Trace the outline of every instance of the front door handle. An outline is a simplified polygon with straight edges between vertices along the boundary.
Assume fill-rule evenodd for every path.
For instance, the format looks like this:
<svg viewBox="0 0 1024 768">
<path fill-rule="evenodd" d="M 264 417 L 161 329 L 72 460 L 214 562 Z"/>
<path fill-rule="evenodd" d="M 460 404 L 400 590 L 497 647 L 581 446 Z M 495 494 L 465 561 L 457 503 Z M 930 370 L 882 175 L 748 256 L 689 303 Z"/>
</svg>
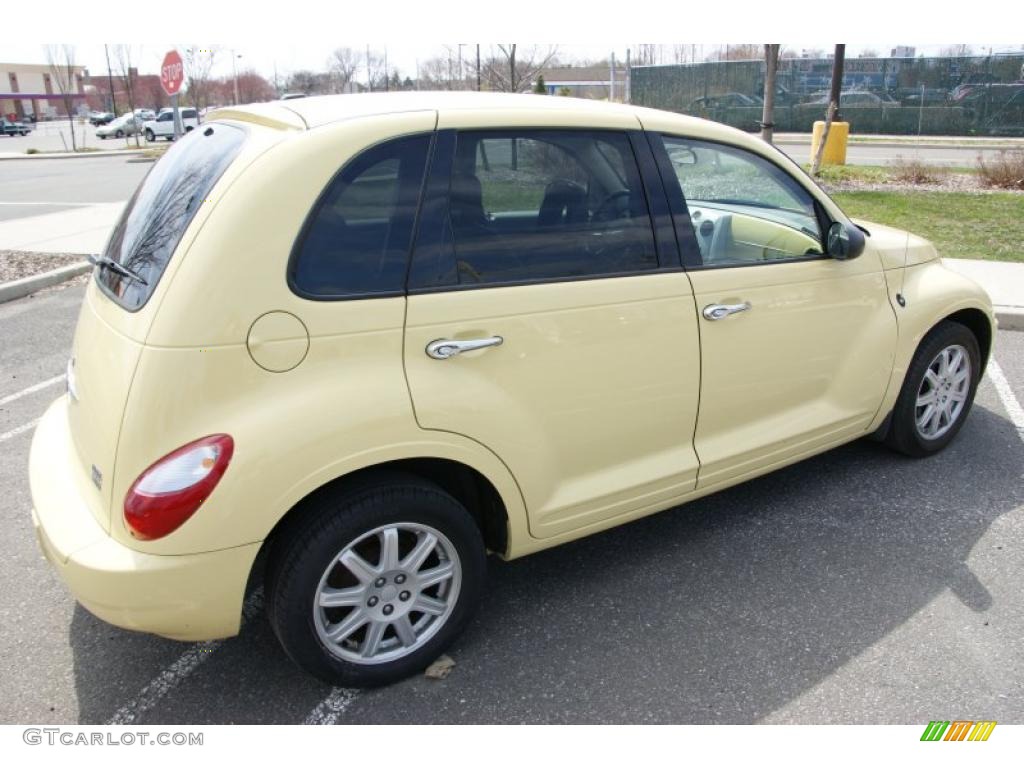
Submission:
<svg viewBox="0 0 1024 768">
<path fill-rule="evenodd" d="M 752 306 L 749 302 L 745 302 L 737 304 L 712 304 L 708 305 L 704 308 L 702 313 L 705 319 L 712 321 L 720 320 L 734 314 L 750 310 Z"/>
<path fill-rule="evenodd" d="M 433 359 L 444 360 L 465 352 L 491 347 L 499 346 L 503 343 L 503 339 L 500 335 L 486 338 L 465 340 L 438 339 L 429 343 L 426 348 L 426 354 Z"/>
</svg>

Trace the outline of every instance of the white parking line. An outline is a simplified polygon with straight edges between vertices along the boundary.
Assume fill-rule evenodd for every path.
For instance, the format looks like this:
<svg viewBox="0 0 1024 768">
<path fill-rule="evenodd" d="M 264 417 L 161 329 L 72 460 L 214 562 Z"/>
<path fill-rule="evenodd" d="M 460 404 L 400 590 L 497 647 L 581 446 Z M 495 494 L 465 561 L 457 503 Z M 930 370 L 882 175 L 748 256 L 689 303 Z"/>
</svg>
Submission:
<svg viewBox="0 0 1024 768">
<path fill-rule="evenodd" d="M 353 701 L 358 697 L 359 693 L 358 689 L 344 688 L 334 688 L 328 696 L 313 709 L 303 722 L 304 725 L 333 725 Z"/>
<path fill-rule="evenodd" d="M 38 424 L 41 419 L 41 417 L 6 432 L 0 434 L 0 442 L 3 442 L 32 429 Z"/>
<path fill-rule="evenodd" d="M 60 382 L 64 381 L 66 375 L 62 374 L 26 388 L 20 391 L 4 397 L 0 399 L 0 407 L 28 395 L 46 388 Z"/>
<path fill-rule="evenodd" d="M 120 708 L 106 724 L 111 725 L 125 725 L 134 723 L 146 712 L 151 709 L 203 664 L 226 640 L 216 640 L 194 644 L 180 657 L 145 686 L 135 698 Z M 259 588 L 253 592 L 243 605 L 242 616 L 243 623 L 252 619 L 263 605 L 263 590 Z"/>
<path fill-rule="evenodd" d="M 993 357 L 987 365 L 987 373 L 993 384 L 1011 420 L 1015 426 L 1022 441 L 1024 441 L 1024 410 L 1015 395 L 1001 368 Z"/>
</svg>

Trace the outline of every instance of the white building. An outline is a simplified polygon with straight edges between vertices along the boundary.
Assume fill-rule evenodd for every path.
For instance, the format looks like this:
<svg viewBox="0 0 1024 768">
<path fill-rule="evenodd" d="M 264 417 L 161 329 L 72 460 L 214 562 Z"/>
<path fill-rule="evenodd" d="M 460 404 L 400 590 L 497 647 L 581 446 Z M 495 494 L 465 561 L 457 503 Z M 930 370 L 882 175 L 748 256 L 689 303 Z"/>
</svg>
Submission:
<svg viewBox="0 0 1024 768">
<path fill-rule="evenodd" d="M 0 63 L 0 114 L 20 120 L 32 114 L 36 119 L 53 118 L 65 115 L 66 111 L 62 92 L 59 84 L 60 80 L 48 64 Z M 85 105 L 84 67 L 76 65 L 72 68 L 72 81 L 69 89 L 73 95 L 75 112 Z"/>
</svg>

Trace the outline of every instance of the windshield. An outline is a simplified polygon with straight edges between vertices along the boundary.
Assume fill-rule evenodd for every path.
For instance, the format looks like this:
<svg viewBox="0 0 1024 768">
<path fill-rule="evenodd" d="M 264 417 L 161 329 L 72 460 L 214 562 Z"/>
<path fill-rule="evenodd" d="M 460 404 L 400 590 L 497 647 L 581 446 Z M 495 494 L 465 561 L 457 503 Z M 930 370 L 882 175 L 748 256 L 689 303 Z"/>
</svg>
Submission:
<svg viewBox="0 0 1024 768">
<path fill-rule="evenodd" d="M 237 155 L 245 139 L 244 130 L 230 125 L 214 123 L 201 130 L 192 131 L 178 141 L 150 171 L 126 207 L 108 242 L 104 255 L 129 269 L 143 280 L 117 274 L 110 268 L 97 270 L 97 280 L 107 293 L 126 309 L 134 311 L 142 307 L 152 294 L 186 228 L 213 186 Z"/>
</svg>

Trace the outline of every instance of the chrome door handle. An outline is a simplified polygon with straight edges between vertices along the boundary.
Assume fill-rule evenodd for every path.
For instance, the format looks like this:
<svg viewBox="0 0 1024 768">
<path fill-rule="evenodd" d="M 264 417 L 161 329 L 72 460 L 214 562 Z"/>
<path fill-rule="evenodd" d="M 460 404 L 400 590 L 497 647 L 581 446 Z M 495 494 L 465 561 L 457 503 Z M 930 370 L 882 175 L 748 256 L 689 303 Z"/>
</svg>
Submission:
<svg viewBox="0 0 1024 768">
<path fill-rule="evenodd" d="M 720 320 L 737 313 L 750 310 L 753 306 L 748 302 L 744 302 L 739 304 L 712 304 L 708 305 L 704 308 L 702 313 L 705 319 L 712 321 Z"/>
<path fill-rule="evenodd" d="M 500 335 L 487 338 L 466 340 L 439 339 L 429 343 L 426 348 L 426 354 L 433 359 L 444 360 L 465 352 L 491 347 L 499 346 L 503 343 L 503 339 Z"/>
</svg>

